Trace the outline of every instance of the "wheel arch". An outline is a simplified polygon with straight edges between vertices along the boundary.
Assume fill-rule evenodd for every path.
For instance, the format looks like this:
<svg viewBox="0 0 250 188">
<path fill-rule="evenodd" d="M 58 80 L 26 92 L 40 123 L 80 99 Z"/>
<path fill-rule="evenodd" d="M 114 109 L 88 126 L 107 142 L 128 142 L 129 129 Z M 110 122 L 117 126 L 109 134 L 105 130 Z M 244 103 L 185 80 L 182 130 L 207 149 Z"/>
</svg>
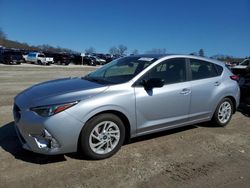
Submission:
<svg viewBox="0 0 250 188">
<path fill-rule="evenodd" d="M 215 112 L 217 107 L 218 107 L 218 105 L 223 99 L 228 98 L 232 101 L 233 105 L 233 115 L 235 113 L 237 109 L 236 104 L 237 106 L 236 101 L 236 99 L 231 95 L 226 95 L 222 97 L 214 104 L 214 105 L 212 113 L 212 117 L 213 116 Z"/>
<path fill-rule="evenodd" d="M 232 101 L 233 105 L 233 113 L 235 113 L 237 109 L 236 106 L 236 99 L 232 96 L 227 96 L 223 98 L 228 98 Z"/>
<path fill-rule="evenodd" d="M 94 118 L 99 115 L 104 114 L 108 114 L 106 113 L 117 115 L 115 116 L 119 117 L 124 124 L 125 130 L 125 138 L 124 143 L 128 143 L 131 137 L 131 124 L 128 118 L 125 114 L 120 111 L 116 110 L 106 110 L 99 112 L 95 114 L 88 118 L 86 122 L 87 122 L 93 118 Z M 84 127 L 83 125 L 81 132 L 80 131 L 78 138 L 78 142 L 77 147 L 79 151 L 80 145 L 81 133 L 83 131 Z"/>
</svg>

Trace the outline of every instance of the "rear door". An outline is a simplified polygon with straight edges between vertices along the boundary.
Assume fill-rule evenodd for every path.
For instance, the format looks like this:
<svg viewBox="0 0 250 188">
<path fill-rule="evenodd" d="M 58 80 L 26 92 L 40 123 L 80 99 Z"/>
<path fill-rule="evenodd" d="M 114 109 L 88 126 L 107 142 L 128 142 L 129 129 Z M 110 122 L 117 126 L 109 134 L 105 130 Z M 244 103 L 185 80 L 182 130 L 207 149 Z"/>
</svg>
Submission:
<svg viewBox="0 0 250 188">
<path fill-rule="evenodd" d="M 155 88 L 147 90 L 142 86 L 139 85 L 135 86 L 136 105 L 137 125 L 137 134 L 154 131 L 167 128 L 168 126 L 172 126 L 179 125 L 186 122 L 188 120 L 188 116 L 190 100 L 190 84 L 187 80 L 186 64 L 186 60 L 183 58 L 173 58 L 165 61 L 159 64 L 154 67 L 138 80 L 138 84 L 142 80 L 148 80 L 151 78 L 159 78 L 164 80 L 165 84 L 162 88 Z"/>
<path fill-rule="evenodd" d="M 219 75 L 221 74 L 223 69 L 220 69 L 220 66 L 209 62 L 195 59 L 189 59 L 190 64 L 191 86 L 192 92 L 191 96 L 190 109 L 190 113 L 189 111 L 191 121 L 204 119 L 209 118 L 213 109 L 212 110 L 212 106 L 214 106 L 215 98 L 219 91 L 220 91 L 220 87 L 222 80 L 221 76 Z"/>
</svg>

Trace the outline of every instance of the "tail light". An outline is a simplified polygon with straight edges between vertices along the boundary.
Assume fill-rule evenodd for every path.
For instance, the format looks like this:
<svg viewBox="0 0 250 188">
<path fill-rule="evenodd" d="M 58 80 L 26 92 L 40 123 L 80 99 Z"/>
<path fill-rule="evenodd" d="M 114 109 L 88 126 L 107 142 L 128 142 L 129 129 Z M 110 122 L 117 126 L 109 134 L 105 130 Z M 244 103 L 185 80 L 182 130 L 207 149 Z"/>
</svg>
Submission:
<svg viewBox="0 0 250 188">
<path fill-rule="evenodd" d="M 231 79 L 235 81 L 239 81 L 239 76 L 235 75 L 229 77 L 231 78 Z"/>
</svg>

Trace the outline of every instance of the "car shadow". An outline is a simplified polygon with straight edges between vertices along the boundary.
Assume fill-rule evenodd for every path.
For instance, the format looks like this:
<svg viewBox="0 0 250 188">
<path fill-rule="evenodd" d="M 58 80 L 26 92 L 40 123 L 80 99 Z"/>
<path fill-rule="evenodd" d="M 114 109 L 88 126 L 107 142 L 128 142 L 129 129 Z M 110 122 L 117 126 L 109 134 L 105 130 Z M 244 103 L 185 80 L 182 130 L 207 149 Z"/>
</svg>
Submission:
<svg viewBox="0 0 250 188">
<path fill-rule="evenodd" d="M 123 145 L 127 145 L 134 144 L 138 142 L 140 142 L 157 138 L 177 133 L 184 131 L 185 131 L 197 128 L 200 126 L 196 125 L 189 125 L 191 126 L 187 126 L 173 129 L 160 132 L 150 134 L 142 136 L 137 137 L 126 141 L 125 142 Z M 87 157 L 82 154 L 83 153 L 77 152 L 79 153 L 71 153 L 65 154 L 66 156 L 77 160 L 81 160 L 94 161 L 94 160 Z"/>
<path fill-rule="evenodd" d="M 38 164 L 46 164 L 59 162 L 66 161 L 66 159 L 64 155 L 59 155 L 51 156 L 34 153 L 23 149 L 19 140 L 16 134 L 14 126 L 14 122 L 11 122 L 7 124 L 0 127 L 0 147 L 14 156 L 15 158 L 26 162 Z"/>
<path fill-rule="evenodd" d="M 0 128 L 0 145 L 3 149 L 11 154 L 17 159 L 27 162 L 41 165 L 44 164 L 54 163 L 59 162 L 66 161 L 65 155 L 66 156 L 73 159 L 81 160 L 85 160 L 92 161 L 91 159 L 87 158 L 83 155 L 80 153 L 70 153 L 63 155 L 51 155 L 53 156 L 39 154 L 28 151 L 23 149 L 19 140 L 16 134 L 14 126 L 14 122 L 11 122 L 1 127 Z M 205 124 L 198 124 L 182 127 L 164 131 L 137 137 L 130 140 L 123 145 L 133 144 L 137 142 L 139 142 L 153 139 L 185 131 L 193 129 L 200 127 L 211 127 L 211 124 L 210 126 L 204 123 Z"/>
<path fill-rule="evenodd" d="M 200 127 L 197 125 L 191 125 L 183 127 L 167 130 L 159 132 L 146 135 L 141 136 L 134 138 L 133 138 L 128 142 L 125 144 L 132 144 L 138 142 L 149 140 L 161 137 L 166 136 L 173 134 L 178 133 L 189 130 L 194 129 Z"/>
</svg>

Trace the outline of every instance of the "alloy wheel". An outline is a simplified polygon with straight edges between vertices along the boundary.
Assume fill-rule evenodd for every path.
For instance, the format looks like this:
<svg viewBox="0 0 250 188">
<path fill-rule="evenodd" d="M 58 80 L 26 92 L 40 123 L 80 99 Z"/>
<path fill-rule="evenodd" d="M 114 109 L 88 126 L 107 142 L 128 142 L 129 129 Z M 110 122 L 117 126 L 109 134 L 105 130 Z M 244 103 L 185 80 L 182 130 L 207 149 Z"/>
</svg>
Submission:
<svg viewBox="0 0 250 188">
<path fill-rule="evenodd" d="M 120 138 L 120 130 L 118 126 L 118 125 L 111 121 L 105 121 L 98 123 L 91 132 L 89 138 L 89 143 L 91 150 L 97 154 L 106 154 L 110 152 L 116 147 L 119 142 Z"/>
<path fill-rule="evenodd" d="M 232 108 L 231 104 L 227 101 L 226 101 L 222 103 L 219 108 L 218 115 L 218 120 L 221 121 L 219 122 L 223 124 L 229 121 L 231 117 L 232 112 Z"/>
</svg>

